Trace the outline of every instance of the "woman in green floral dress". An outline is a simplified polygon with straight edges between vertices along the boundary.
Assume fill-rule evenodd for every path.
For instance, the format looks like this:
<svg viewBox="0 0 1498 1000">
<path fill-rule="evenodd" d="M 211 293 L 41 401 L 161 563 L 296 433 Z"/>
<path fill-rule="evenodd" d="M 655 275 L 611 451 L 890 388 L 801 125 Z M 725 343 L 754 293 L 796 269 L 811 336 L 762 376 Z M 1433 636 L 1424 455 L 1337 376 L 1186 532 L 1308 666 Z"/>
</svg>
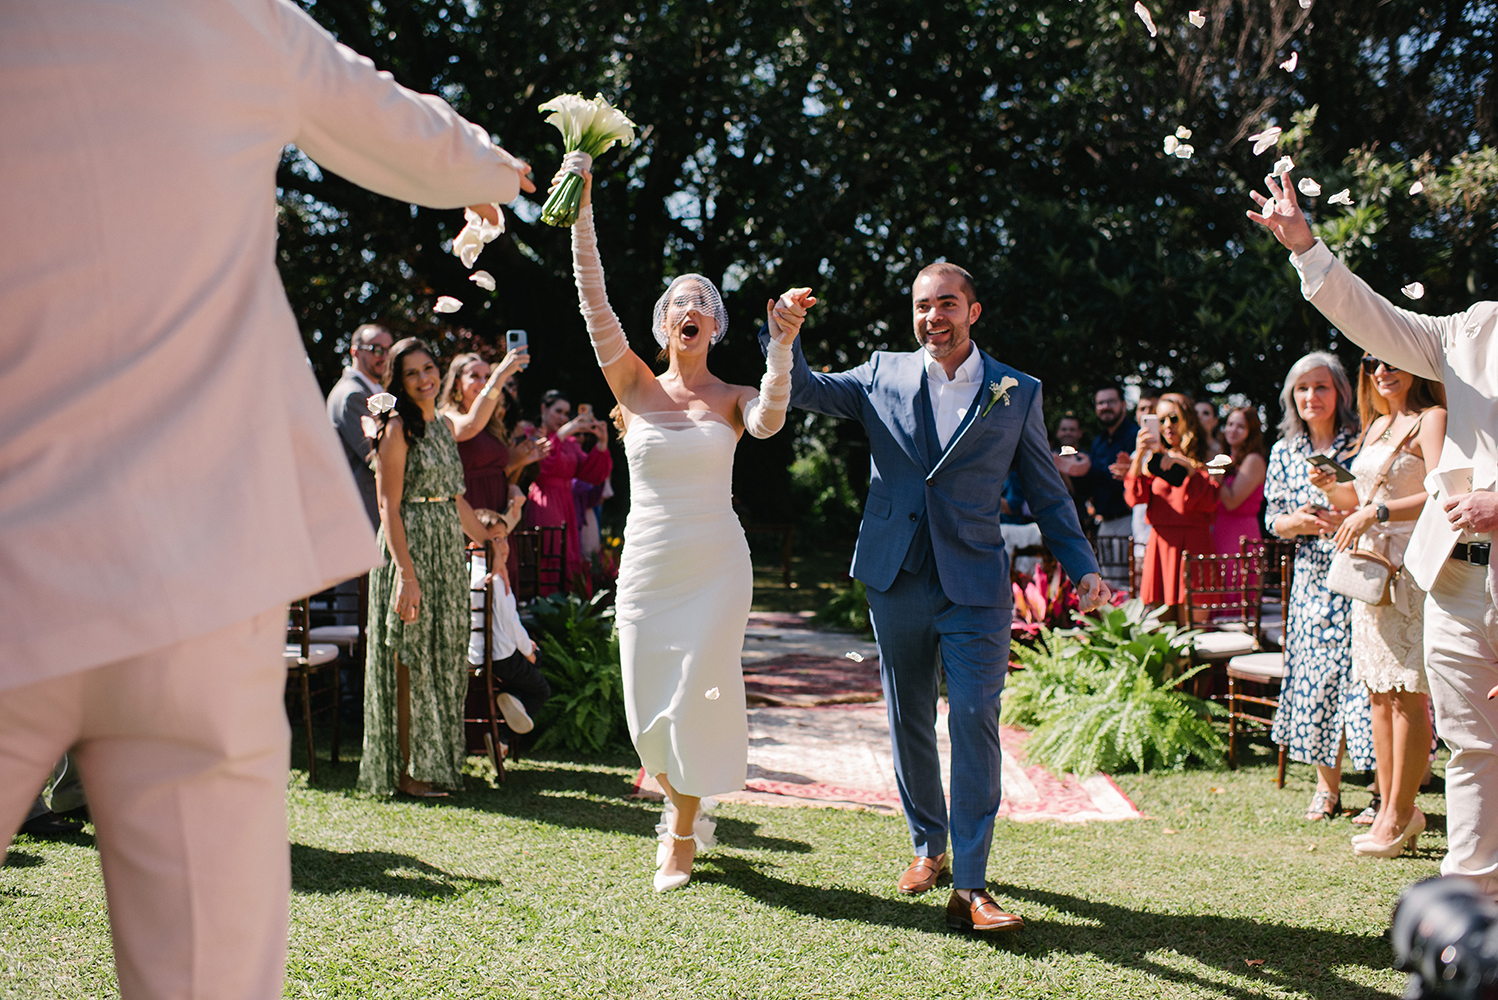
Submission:
<svg viewBox="0 0 1498 1000">
<path fill-rule="evenodd" d="M 436 788 L 461 789 L 465 749 L 463 709 L 467 686 L 467 653 L 470 612 L 463 534 L 481 543 L 491 538 L 464 498 L 463 469 L 450 423 L 435 411 L 440 375 L 434 355 L 422 341 L 409 337 L 392 346 L 389 373 L 393 408 L 381 415 L 374 460 L 381 522 L 378 538 L 387 562 L 370 573 L 363 749 L 359 778 L 359 789 L 384 796 L 398 792 L 424 797 L 445 795 Z"/>
</svg>

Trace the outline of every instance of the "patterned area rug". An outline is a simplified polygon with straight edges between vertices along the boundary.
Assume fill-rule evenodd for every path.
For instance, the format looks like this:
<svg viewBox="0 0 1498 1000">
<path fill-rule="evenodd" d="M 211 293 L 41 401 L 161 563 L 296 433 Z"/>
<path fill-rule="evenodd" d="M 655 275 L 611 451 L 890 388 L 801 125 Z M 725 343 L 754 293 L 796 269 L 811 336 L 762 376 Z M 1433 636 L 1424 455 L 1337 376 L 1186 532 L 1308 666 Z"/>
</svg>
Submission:
<svg viewBox="0 0 1498 1000">
<path fill-rule="evenodd" d="M 836 657 L 799 653 L 792 653 L 766 659 L 744 663 L 743 674 L 748 705 L 804 707 L 823 705 L 875 702 L 881 699 L 882 693 L 877 659 L 856 661 L 845 656 Z"/>
<path fill-rule="evenodd" d="M 900 804 L 895 782 L 884 704 L 749 708 L 749 769 L 745 790 L 718 798 L 764 804 L 870 808 L 882 812 L 899 812 Z M 999 815 L 1023 822 L 1047 820 L 1062 822 L 1109 821 L 1141 818 L 1138 809 L 1106 774 L 1057 776 L 1023 762 L 1023 745 L 1029 734 L 1011 727 L 1001 727 L 1003 799 Z M 946 705 L 941 705 L 937 729 L 943 776 L 949 774 L 950 760 Z M 658 797 L 659 789 L 641 773 L 637 778 L 638 794 Z"/>
</svg>

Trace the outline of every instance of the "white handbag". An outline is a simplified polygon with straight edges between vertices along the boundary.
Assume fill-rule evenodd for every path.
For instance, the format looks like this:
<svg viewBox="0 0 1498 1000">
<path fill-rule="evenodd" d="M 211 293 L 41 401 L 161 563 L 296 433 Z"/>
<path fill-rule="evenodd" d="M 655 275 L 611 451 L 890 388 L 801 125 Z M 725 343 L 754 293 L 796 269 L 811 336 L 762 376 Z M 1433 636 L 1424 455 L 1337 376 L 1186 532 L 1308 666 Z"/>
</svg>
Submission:
<svg viewBox="0 0 1498 1000">
<path fill-rule="evenodd" d="M 1333 591 L 1374 606 L 1383 606 L 1393 603 L 1401 569 L 1383 556 L 1354 547 L 1335 554 L 1327 575 L 1327 587 Z M 1397 456 L 1411 438 L 1417 433 L 1422 419 L 1417 419 L 1406 434 L 1390 453 L 1375 481 L 1369 496 L 1370 504 L 1385 484 L 1389 472 Z"/>
</svg>

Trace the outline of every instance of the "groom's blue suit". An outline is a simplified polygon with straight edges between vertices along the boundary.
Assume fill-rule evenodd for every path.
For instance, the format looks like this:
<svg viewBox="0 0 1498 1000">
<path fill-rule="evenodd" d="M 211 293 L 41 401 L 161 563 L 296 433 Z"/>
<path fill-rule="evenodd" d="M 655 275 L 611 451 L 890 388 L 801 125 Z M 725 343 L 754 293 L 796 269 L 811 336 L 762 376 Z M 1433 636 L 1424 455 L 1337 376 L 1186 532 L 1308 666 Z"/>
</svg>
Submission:
<svg viewBox="0 0 1498 1000">
<path fill-rule="evenodd" d="M 940 446 L 927 380 L 927 352 L 876 352 L 867 363 L 842 373 L 814 373 L 805 362 L 798 337 L 794 347 L 791 406 L 862 422 L 869 437 L 872 458 L 869 490 L 850 573 L 866 585 L 878 645 L 899 789 L 917 856 L 932 857 L 945 853 L 950 830 L 954 887 L 983 889 L 994 821 L 1000 802 L 1001 761 L 998 728 L 1000 698 L 1007 671 L 1012 603 L 1008 558 L 1000 528 L 1000 490 L 1011 470 L 1018 470 L 1023 492 L 1050 548 L 1074 581 L 1099 570 L 1067 491 L 1055 468 L 1042 413 L 1040 382 L 981 353 L 984 374 L 976 397 L 945 449 Z M 938 661 L 947 681 L 952 758 L 950 824 L 942 786 L 936 736 Z M 990 407 L 988 402 L 1007 377 L 1016 383 Z M 761 329 L 761 349 L 768 345 L 768 331 Z"/>
</svg>

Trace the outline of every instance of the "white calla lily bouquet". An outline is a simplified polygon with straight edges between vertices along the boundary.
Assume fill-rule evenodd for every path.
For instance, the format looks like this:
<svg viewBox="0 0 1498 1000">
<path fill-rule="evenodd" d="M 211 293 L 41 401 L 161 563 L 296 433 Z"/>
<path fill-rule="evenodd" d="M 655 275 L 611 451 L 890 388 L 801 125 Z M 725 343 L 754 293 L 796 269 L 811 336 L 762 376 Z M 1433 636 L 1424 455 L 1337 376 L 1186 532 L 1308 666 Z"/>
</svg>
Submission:
<svg viewBox="0 0 1498 1000">
<path fill-rule="evenodd" d="M 591 159 L 597 157 L 617 143 L 628 145 L 635 140 L 635 125 L 624 114 L 609 104 L 600 94 L 589 100 L 578 94 L 563 94 L 541 105 L 538 110 L 551 113 L 546 120 L 560 131 L 563 137 L 565 153 L 581 152 Z M 554 226 L 569 227 L 576 221 L 580 208 L 583 180 L 579 173 L 570 172 L 550 195 L 542 210 L 541 221 Z"/>
</svg>

